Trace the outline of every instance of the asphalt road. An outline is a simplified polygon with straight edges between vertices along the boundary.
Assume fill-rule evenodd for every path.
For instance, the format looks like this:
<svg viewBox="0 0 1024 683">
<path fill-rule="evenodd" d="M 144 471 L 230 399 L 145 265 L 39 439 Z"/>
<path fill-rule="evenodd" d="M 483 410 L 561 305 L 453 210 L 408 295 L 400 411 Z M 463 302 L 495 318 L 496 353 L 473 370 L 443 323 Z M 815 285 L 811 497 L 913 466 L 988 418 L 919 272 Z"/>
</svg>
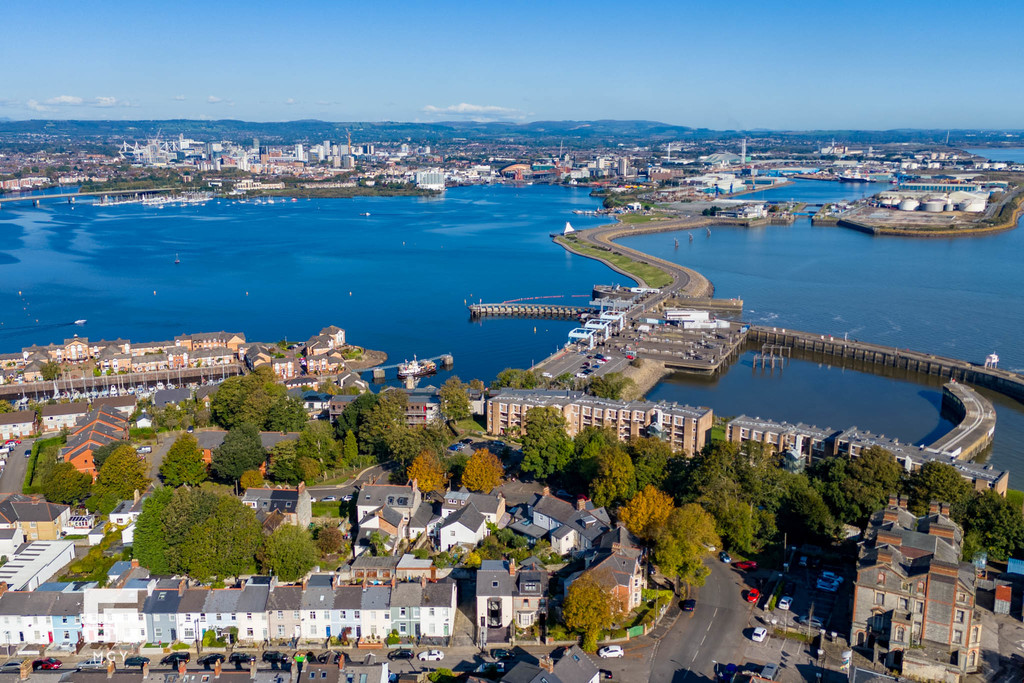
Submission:
<svg viewBox="0 0 1024 683">
<path fill-rule="evenodd" d="M 8 455 L 6 465 L 0 478 L 0 493 L 21 493 L 29 460 L 24 454 L 26 450 L 30 451 L 36 439 L 25 439 L 21 445 L 15 447 L 12 453 Z"/>
</svg>

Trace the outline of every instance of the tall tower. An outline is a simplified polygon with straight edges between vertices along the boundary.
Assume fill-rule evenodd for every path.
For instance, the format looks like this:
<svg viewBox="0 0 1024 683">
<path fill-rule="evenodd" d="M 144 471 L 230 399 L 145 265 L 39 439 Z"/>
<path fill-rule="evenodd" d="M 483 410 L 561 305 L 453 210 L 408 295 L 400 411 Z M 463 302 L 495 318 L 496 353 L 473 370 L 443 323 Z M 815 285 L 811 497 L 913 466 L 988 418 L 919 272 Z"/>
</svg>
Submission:
<svg viewBox="0 0 1024 683">
<path fill-rule="evenodd" d="M 741 144 L 741 165 L 746 164 L 746 138 L 744 137 Z"/>
</svg>

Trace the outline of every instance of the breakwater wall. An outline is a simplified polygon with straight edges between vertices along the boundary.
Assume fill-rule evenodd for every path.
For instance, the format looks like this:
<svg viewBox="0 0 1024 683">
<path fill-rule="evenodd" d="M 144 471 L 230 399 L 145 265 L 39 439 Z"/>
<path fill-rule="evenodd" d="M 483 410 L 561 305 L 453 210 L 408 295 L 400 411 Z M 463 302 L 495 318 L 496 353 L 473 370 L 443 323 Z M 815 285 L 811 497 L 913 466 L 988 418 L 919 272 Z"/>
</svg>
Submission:
<svg viewBox="0 0 1024 683">
<path fill-rule="evenodd" d="M 789 347 L 795 351 L 856 361 L 884 368 L 890 368 L 968 383 L 1006 395 L 1024 404 L 1024 376 L 1010 371 L 987 367 L 966 361 L 916 351 L 852 340 L 837 339 L 831 336 L 763 326 L 751 326 L 747 335 L 748 342 L 759 344 L 769 343 Z"/>
</svg>

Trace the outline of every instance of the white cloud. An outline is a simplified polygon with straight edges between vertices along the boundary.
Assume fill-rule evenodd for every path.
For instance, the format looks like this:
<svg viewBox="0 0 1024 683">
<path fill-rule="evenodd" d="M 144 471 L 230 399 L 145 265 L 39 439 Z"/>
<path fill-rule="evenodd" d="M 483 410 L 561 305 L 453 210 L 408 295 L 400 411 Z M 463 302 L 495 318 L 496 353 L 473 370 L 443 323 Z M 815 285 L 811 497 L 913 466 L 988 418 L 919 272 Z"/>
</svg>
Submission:
<svg viewBox="0 0 1024 683">
<path fill-rule="evenodd" d="M 292 105 L 296 103 L 296 100 L 293 98 L 287 98 L 284 103 L 287 105 Z"/>
<path fill-rule="evenodd" d="M 216 104 L 222 102 L 222 99 L 218 97 L 211 95 L 207 97 L 207 102 L 211 104 Z"/>
<path fill-rule="evenodd" d="M 186 99 L 187 98 L 183 95 L 176 95 L 174 98 L 174 100 L 179 101 L 185 101 Z"/>
<path fill-rule="evenodd" d="M 522 112 L 516 109 L 494 105 L 481 105 L 465 103 L 461 103 L 444 107 L 429 105 L 423 107 L 422 112 L 435 117 L 440 116 L 452 116 L 478 120 L 513 119 L 523 118 Z"/>
<path fill-rule="evenodd" d="M 53 107 L 42 105 L 37 101 L 33 99 L 29 99 L 26 103 L 26 107 L 30 110 L 40 112 L 51 112 L 56 110 Z"/>
<path fill-rule="evenodd" d="M 83 102 L 83 98 L 77 96 L 65 95 L 62 95 L 50 98 L 45 101 L 45 104 L 50 105 L 81 105 Z"/>
</svg>

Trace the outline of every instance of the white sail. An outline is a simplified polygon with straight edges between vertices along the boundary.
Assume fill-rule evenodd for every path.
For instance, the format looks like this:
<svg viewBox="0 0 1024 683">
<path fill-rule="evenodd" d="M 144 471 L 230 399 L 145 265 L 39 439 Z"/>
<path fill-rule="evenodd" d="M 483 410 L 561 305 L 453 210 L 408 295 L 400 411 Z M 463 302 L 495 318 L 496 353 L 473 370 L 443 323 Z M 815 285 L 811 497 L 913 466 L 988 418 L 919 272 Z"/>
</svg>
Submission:
<svg viewBox="0 0 1024 683">
<path fill-rule="evenodd" d="M 567 221 L 563 230 L 563 235 L 567 235 L 571 233 L 575 232 L 575 230 L 571 225 L 571 223 Z"/>
</svg>

